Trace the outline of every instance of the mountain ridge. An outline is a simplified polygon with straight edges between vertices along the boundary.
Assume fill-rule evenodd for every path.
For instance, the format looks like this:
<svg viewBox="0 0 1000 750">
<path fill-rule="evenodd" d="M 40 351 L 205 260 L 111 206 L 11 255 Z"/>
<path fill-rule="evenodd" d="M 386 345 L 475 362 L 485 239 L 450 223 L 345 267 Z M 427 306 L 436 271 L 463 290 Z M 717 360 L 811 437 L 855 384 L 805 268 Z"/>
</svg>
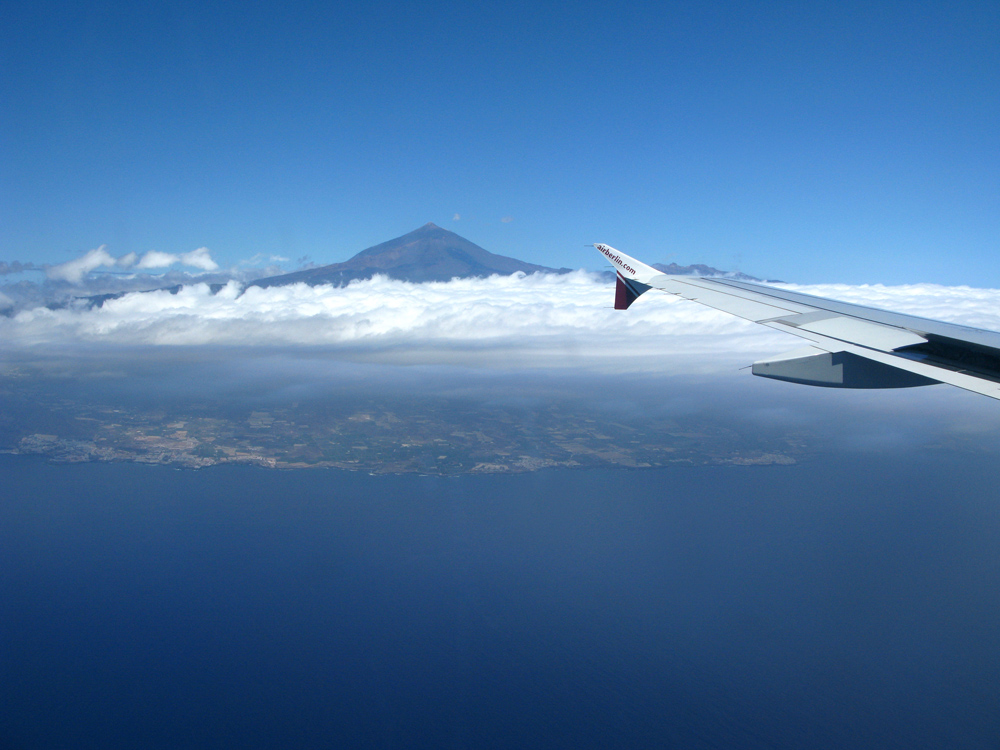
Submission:
<svg viewBox="0 0 1000 750">
<path fill-rule="evenodd" d="M 765 280 L 740 272 L 726 272 L 704 264 L 694 264 L 683 267 L 671 261 L 671 264 L 654 263 L 650 265 L 657 270 L 669 275 L 685 275 L 722 278 L 751 282 L 761 282 Z"/>
</svg>

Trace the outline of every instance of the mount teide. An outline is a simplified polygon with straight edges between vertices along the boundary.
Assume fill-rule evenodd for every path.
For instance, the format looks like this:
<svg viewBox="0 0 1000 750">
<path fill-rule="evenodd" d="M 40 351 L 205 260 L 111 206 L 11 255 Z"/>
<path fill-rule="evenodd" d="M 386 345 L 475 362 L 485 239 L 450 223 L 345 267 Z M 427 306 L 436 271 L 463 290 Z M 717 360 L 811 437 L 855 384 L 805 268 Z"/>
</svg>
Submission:
<svg viewBox="0 0 1000 750">
<path fill-rule="evenodd" d="M 573 270 L 566 268 L 555 269 L 492 253 L 456 234 L 428 222 L 414 231 L 362 251 L 347 261 L 263 278 L 248 282 L 247 286 L 269 287 L 303 283 L 313 286 L 324 285 L 345 286 L 352 281 L 368 279 L 378 274 L 410 282 L 448 281 L 453 278 L 486 277 L 496 274 L 505 276 L 519 271 L 529 274 L 538 272 L 562 274 Z M 760 281 L 754 277 L 738 273 L 728 273 L 703 265 L 687 266 L 652 264 L 656 268 L 670 274 L 721 276 L 749 281 Z M 134 292 L 128 290 L 75 298 L 92 308 Z M 209 284 L 213 295 L 226 285 L 224 278 Z M 179 292 L 183 284 L 144 291 L 165 290 L 175 294 Z M 610 283 L 615 281 L 615 274 L 609 270 L 602 274 Z M 67 302 L 51 302 L 47 306 L 54 309 L 66 306 Z"/>
<path fill-rule="evenodd" d="M 430 222 L 414 231 L 362 251 L 347 261 L 256 280 L 249 285 L 265 287 L 285 285 L 303 282 L 312 286 L 326 284 L 341 286 L 357 279 L 367 279 L 377 274 L 411 282 L 446 281 L 456 277 L 486 277 L 494 274 L 507 275 L 520 271 L 528 274 L 536 272 L 565 273 L 572 269 L 554 269 L 491 253 L 460 236 Z"/>
</svg>

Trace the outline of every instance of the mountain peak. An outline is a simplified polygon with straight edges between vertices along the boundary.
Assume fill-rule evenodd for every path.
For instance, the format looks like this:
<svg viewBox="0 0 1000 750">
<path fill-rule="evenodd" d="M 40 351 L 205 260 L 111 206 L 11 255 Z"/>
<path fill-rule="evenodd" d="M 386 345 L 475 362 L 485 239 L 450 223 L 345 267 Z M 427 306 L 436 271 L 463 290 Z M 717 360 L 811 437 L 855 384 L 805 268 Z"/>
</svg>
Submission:
<svg viewBox="0 0 1000 750">
<path fill-rule="evenodd" d="M 301 282 L 312 285 L 329 283 L 339 286 L 356 279 L 365 279 L 377 274 L 412 282 L 445 281 L 455 278 L 484 277 L 494 274 L 507 275 L 517 272 L 529 273 L 542 272 L 565 272 L 570 269 L 553 269 L 491 253 L 455 233 L 429 222 L 404 235 L 361 251 L 345 262 L 257 280 L 252 285 L 263 287 Z"/>
</svg>

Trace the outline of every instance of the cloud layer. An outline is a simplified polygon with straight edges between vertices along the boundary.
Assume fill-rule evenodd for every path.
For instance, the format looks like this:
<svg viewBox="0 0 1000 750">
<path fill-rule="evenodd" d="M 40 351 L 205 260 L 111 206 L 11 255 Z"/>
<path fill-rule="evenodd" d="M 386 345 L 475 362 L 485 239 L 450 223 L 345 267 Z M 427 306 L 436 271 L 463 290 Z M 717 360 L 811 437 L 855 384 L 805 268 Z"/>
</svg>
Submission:
<svg viewBox="0 0 1000 750">
<path fill-rule="evenodd" d="M 652 292 L 644 296 L 627 312 L 612 310 L 613 287 L 595 275 L 580 271 L 563 276 L 543 275 L 458 279 L 445 283 L 412 284 L 379 277 L 343 288 L 296 286 L 245 289 L 235 281 L 213 296 L 207 284 L 188 285 L 175 295 L 166 291 L 128 294 L 94 310 L 34 308 L 0 320 L 0 343 L 9 348 L 69 345 L 114 346 L 310 347 L 330 349 L 346 356 L 404 363 L 576 367 L 604 370 L 662 370 L 694 373 L 733 369 L 801 345 L 801 341 L 697 304 Z M 990 329 L 1000 329 L 1000 291 L 931 285 L 911 285 L 898 287 L 825 285 L 787 287 L 800 291 Z"/>
</svg>

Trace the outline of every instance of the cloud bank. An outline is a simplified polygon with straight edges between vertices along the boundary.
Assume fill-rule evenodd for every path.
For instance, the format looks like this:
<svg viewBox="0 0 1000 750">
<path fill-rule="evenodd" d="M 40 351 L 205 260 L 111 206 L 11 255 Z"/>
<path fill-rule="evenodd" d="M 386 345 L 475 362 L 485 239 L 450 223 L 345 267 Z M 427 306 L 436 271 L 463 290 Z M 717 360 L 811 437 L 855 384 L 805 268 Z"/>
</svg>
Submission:
<svg viewBox="0 0 1000 750">
<path fill-rule="evenodd" d="M 214 296 L 207 284 L 190 284 L 174 295 L 166 291 L 128 294 L 92 310 L 34 308 L 0 320 L 0 344 L 6 347 L 112 346 L 289 347 L 322 348 L 350 357 L 414 364 L 563 367 L 623 371 L 661 370 L 690 373 L 731 370 L 802 345 L 797 339 L 684 300 L 650 292 L 626 312 L 613 310 L 613 286 L 594 274 L 580 271 L 561 276 L 541 274 L 454 280 L 446 283 L 413 284 L 378 277 L 342 288 L 326 286 L 244 287 L 234 280 Z M 786 287 L 795 290 L 990 329 L 1000 329 L 1000 291 L 923 284 L 893 287 L 828 285 Z"/>
</svg>

